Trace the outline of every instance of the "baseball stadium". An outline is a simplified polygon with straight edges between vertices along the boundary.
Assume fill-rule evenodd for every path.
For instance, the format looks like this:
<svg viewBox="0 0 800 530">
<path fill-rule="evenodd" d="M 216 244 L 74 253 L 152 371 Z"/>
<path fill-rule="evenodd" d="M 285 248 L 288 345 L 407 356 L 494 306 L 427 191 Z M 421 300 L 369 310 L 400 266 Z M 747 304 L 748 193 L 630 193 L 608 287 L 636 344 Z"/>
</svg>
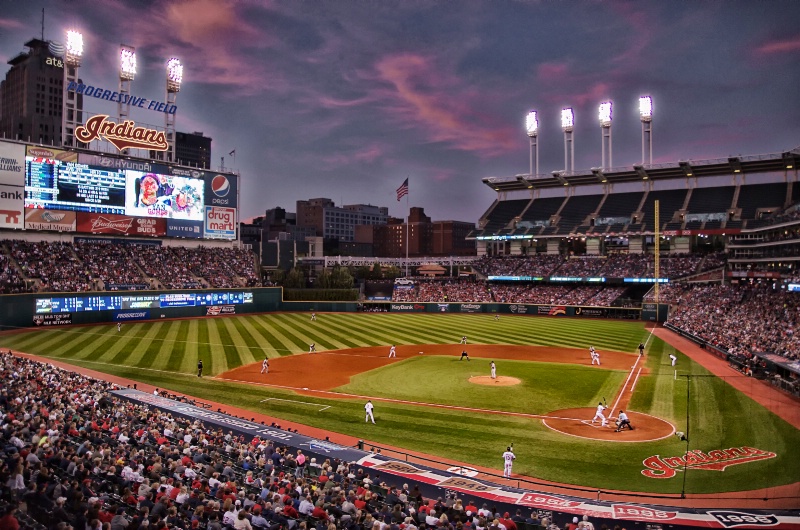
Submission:
<svg viewBox="0 0 800 530">
<path fill-rule="evenodd" d="M 175 129 L 168 110 L 176 107 L 181 75 L 171 69 L 164 102 L 166 126 L 153 129 L 82 108 L 84 122 L 68 109 L 101 88 L 79 80 L 78 65 L 64 68 L 64 142 L 58 146 L 14 140 L 0 140 L 0 183 L 7 189 L 0 204 L 0 452 L 3 458 L 0 504 L 26 528 L 38 530 L 107 521 L 110 528 L 144 528 L 149 515 L 162 528 L 235 528 L 234 513 L 259 530 L 359 530 L 381 520 L 392 530 L 489 528 L 494 518 L 508 530 L 597 526 L 635 528 L 800 528 L 800 338 L 793 333 L 800 320 L 800 220 L 799 149 L 715 159 L 642 164 L 482 179 L 495 197 L 465 237 L 476 248 L 473 255 L 393 257 L 298 255 L 285 270 L 266 259 L 268 252 L 241 239 L 240 194 L 248 192 L 237 173 L 184 166 L 173 157 Z"/>
</svg>

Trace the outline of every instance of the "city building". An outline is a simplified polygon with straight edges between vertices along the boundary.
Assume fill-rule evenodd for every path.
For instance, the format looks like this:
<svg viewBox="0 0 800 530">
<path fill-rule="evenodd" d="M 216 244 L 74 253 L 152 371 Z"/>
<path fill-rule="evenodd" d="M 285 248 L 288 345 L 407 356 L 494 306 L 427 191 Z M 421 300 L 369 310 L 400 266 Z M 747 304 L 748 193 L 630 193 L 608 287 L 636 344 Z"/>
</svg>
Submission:
<svg viewBox="0 0 800 530">
<path fill-rule="evenodd" d="M 475 243 L 465 238 L 475 227 L 474 223 L 458 221 L 433 221 L 424 212 L 423 208 L 411 207 L 408 223 L 396 218 L 390 218 L 386 225 L 356 227 L 356 241 L 362 243 L 372 243 L 374 255 L 380 257 L 405 257 L 408 242 L 408 257 L 468 255 L 476 255 Z"/>
<path fill-rule="evenodd" d="M 296 205 L 297 221 L 297 227 L 312 227 L 316 230 L 316 234 L 326 240 L 331 239 L 343 242 L 355 242 L 355 227 L 359 225 L 385 225 L 388 219 L 388 207 L 382 207 L 359 204 L 336 207 L 332 199 L 322 198 L 297 201 Z"/>
<path fill-rule="evenodd" d="M 19 54 L 7 62 L 11 66 L 0 86 L 0 137 L 48 145 L 62 145 L 62 122 L 65 63 L 63 57 L 63 47 L 53 42 L 34 38 L 25 43 L 28 50 Z M 83 107 L 83 96 L 78 96 L 76 106 L 80 113 Z"/>
<path fill-rule="evenodd" d="M 184 133 L 186 132 L 176 132 L 176 159 L 177 163 L 184 165 L 206 169 L 211 168 L 211 146 L 212 138 L 204 136 L 202 132 Z"/>
</svg>

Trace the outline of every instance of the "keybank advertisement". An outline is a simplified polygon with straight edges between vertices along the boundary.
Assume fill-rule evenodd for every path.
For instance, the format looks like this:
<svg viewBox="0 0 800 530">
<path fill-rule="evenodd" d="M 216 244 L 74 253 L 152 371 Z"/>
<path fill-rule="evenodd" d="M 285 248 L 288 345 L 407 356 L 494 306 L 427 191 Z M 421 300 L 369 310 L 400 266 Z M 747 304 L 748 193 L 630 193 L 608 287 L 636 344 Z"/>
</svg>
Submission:
<svg viewBox="0 0 800 530">
<path fill-rule="evenodd" d="M 0 183 L 0 227 L 4 228 L 19 229 L 24 229 L 24 186 L 11 186 Z"/>
<path fill-rule="evenodd" d="M 175 219 L 166 219 L 166 236 L 171 237 L 202 238 L 203 236 L 203 221 L 194 221 Z"/>
<path fill-rule="evenodd" d="M 0 142 L 0 184 L 5 185 L 20 186 L 24 186 L 25 182 L 25 146 L 20 144 L 16 144 Z"/>
</svg>

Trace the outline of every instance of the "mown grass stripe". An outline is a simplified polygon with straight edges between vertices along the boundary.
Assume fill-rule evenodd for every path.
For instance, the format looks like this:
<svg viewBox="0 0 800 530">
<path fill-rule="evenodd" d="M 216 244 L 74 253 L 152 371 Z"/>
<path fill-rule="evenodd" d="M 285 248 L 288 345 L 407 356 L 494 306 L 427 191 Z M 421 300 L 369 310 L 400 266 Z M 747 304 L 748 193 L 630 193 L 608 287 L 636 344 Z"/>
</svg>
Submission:
<svg viewBox="0 0 800 530">
<path fill-rule="evenodd" d="M 207 320 L 203 319 L 201 320 L 192 320 L 189 334 L 190 340 L 194 339 L 197 349 L 197 358 L 203 360 L 204 364 L 204 373 L 214 374 L 222 372 L 209 344 L 209 336 Z"/>
<path fill-rule="evenodd" d="M 154 365 L 161 354 L 163 345 L 168 342 L 165 338 L 166 331 L 171 326 L 172 322 L 159 322 L 155 325 L 159 326 L 158 333 L 148 343 L 144 354 L 139 362 L 140 366 L 156 369 L 160 369 Z"/>
<path fill-rule="evenodd" d="M 229 367 L 237 367 L 245 364 L 243 360 L 242 352 L 249 350 L 251 346 L 256 347 L 255 343 L 250 337 L 246 337 L 240 332 L 240 328 L 235 324 L 238 319 L 230 318 L 221 318 L 217 320 L 227 333 L 230 338 L 230 342 L 238 346 L 230 348 L 227 354 L 229 357 Z M 251 354 L 247 353 L 244 358 L 248 358 Z"/>
<path fill-rule="evenodd" d="M 325 349 L 322 343 L 316 335 L 310 337 L 296 333 L 294 330 L 292 319 L 286 318 L 286 316 L 276 315 L 271 322 L 273 328 L 289 341 L 293 348 L 293 353 L 308 351 L 309 344 L 313 342 L 317 345 L 317 351 Z"/>
<path fill-rule="evenodd" d="M 179 327 L 176 340 L 182 347 L 182 354 L 175 359 L 171 359 L 168 369 L 173 369 L 180 372 L 187 373 L 195 373 L 198 357 L 198 345 L 194 337 L 196 336 L 196 328 L 198 320 L 182 320 Z M 195 334 L 192 333 L 192 328 L 195 328 Z M 177 360 L 177 365 L 173 364 Z"/>
<path fill-rule="evenodd" d="M 217 319 L 206 319 L 202 322 L 206 324 L 205 328 L 207 333 L 207 338 L 210 348 L 210 354 L 215 360 L 213 368 L 214 372 L 212 373 L 221 373 L 230 369 L 228 363 L 227 356 L 221 346 L 214 346 L 222 343 L 221 337 L 217 323 Z"/>
<path fill-rule="evenodd" d="M 274 328 L 269 325 L 264 317 L 260 316 L 250 316 L 252 317 L 247 317 L 256 332 L 268 343 L 269 347 L 265 347 L 264 350 L 265 356 L 272 358 L 283 355 L 283 351 L 287 350 L 286 346 L 282 341 L 280 337 L 276 336 Z"/>
<path fill-rule="evenodd" d="M 254 325 L 252 317 L 246 317 L 238 320 L 242 328 L 243 337 L 245 333 L 252 339 L 252 346 L 247 352 L 247 358 L 243 361 L 247 364 L 262 360 L 273 347 L 269 342 Z"/>
<path fill-rule="evenodd" d="M 175 371 L 180 364 L 180 358 L 183 353 L 185 344 L 178 341 L 178 333 L 181 321 L 174 321 L 164 322 L 164 326 L 158 340 L 154 342 L 153 347 L 157 352 L 150 366 L 150 368 L 164 370 L 172 365 L 171 369 Z"/>
<path fill-rule="evenodd" d="M 163 322 L 156 322 L 151 325 L 144 327 L 145 331 L 144 336 L 127 339 L 124 343 L 125 347 L 120 349 L 113 358 L 113 364 L 126 364 L 135 366 L 146 367 L 150 366 L 151 359 L 147 359 L 150 352 L 154 341 L 159 335 L 163 326 Z M 100 360 L 106 361 L 108 356 L 104 355 Z"/>
</svg>

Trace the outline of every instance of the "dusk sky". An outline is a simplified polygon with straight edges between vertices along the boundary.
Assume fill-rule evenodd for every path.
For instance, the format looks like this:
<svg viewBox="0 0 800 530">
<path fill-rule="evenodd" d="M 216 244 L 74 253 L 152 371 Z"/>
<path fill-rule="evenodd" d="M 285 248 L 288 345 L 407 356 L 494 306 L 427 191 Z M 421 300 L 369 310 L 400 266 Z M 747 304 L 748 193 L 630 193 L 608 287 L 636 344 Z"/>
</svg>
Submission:
<svg viewBox="0 0 800 530">
<path fill-rule="evenodd" d="M 601 134 L 596 111 L 600 102 L 613 99 L 613 166 L 628 166 L 641 161 L 641 126 L 638 115 L 638 96 L 653 96 L 653 162 L 780 152 L 800 147 L 800 1 L 523 1 L 307 0 L 282 1 L 182 0 L 135 1 L 107 0 L 11 1 L 0 1 L 0 57 L 4 63 L 23 51 L 26 40 L 41 36 L 41 8 L 45 8 L 45 39 L 63 43 L 68 28 L 84 33 L 84 55 L 81 76 L 87 83 L 116 90 L 119 44 L 136 46 L 139 68 L 131 93 L 163 101 L 166 59 L 180 57 L 185 69 L 176 122 L 178 131 L 201 131 L 212 138 L 212 166 L 226 165 L 242 174 L 240 214 L 244 220 L 277 206 L 295 212 L 295 200 L 327 196 L 339 205 L 359 203 L 388 206 L 392 216 L 405 217 L 406 201 L 396 202 L 395 189 L 409 177 L 410 206 L 421 206 L 432 219 L 476 222 L 496 197 L 480 180 L 488 176 L 510 177 L 529 170 L 529 141 L 524 130 L 525 115 L 532 109 L 539 111 L 539 157 L 541 174 L 564 168 L 564 149 L 559 110 L 570 105 L 575 111 L 575 169 L 601 166 Z M 163 115 L 138 108 L 130 116 L 138 122 L 163 125 Z M 116 113 L 116 103 L 89 100 L 86 111 Z"/>
</svg>

